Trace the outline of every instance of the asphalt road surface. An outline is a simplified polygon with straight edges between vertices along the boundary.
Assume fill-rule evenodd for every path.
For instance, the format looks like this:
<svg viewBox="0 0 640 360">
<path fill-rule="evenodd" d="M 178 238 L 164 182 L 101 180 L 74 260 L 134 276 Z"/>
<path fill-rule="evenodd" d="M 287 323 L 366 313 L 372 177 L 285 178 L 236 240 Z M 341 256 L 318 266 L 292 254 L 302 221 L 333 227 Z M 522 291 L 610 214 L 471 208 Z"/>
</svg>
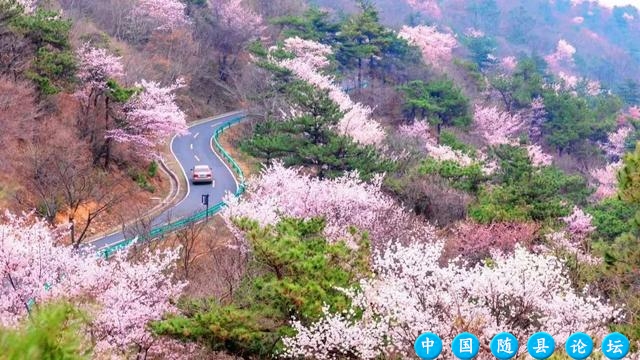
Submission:
<svg viewBox="0 0 640 360">
<path fill-rule="evenodd" d="M 175 175 L 187 177 L 187 194 L 182 200 L 156 217 L 151 222 L 151 228 L 189 216 L 201 211 L 205 210 L 205 206 L 201 204 L 202 194 L 209 194 L 209 205 L 211 206 L 221 201 L 226 192 L 234 193 L 238 185 L 232 171 L 225 163 L 213 150 L 212 136 L 217 128 L 242 113 L 235 112 L 197 122 L 188 129 L 189 134 L 173 137 L 171 144 L 171 150 L 181 166 L 182 174 Z M 125 229 L 95 240 L 87 245 L 93 246 L 95 250 L 112 245 L 132 236 L 136 229 L 140 229 L 140 223 L 134 224 Z M 190 169 L 199 164 L 211 166 L 214 180 L 213 184 L 192 184 L 190 180 Z"/>
</svg>

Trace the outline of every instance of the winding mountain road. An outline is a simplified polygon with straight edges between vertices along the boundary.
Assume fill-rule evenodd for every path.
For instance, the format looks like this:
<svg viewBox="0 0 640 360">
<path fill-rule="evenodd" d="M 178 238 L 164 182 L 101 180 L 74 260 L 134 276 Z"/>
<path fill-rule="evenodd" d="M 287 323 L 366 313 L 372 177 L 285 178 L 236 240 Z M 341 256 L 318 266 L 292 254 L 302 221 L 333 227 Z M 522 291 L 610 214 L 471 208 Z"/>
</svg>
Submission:
<svg viewBox="0 0 640 360">
<path fill-rule="evenodd" d="M 186 178 L 187 190 L 186 196 L 176 204 L 164 211 L 153 219 L 150 224 L 152 228 L 190 216 L 205 209 L 201 202 L 202 195 L 209 194 L 209 204 L 213 205 L 221 201 L 226 192 L 235 193 L 239 185 L 232 171 L 218 154 L 214 151 L 212 137 L 216 130 L 231 120 L 246 116 L 243 110 L 197 121 L 190 126 L 186 135 L 173 137 L 170 147 L 182 170 L 182 175 Z M 136 224 L 132 224 L 120 231 L 102 237 L 87 244 L 98 250 L 108 247 L 123 241 Z M 209 165 L 213 171 L 214 184 L 192 184 L 190 180 L 190 170 L 196 164 Z"/>
</svg>

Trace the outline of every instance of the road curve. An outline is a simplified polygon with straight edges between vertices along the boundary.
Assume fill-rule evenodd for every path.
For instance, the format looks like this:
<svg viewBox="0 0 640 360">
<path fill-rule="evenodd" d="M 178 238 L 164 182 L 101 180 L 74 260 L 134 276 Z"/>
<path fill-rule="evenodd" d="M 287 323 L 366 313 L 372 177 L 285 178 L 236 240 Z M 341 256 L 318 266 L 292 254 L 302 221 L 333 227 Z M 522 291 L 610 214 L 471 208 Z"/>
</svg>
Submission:
<svg viewBox="0 0 640 360">
<path fill-rule="evenodd" d="M 170 148 L 181 167 L 182 173 L 187 179 L 187 195 L 176 204 L 151 220 L 150 228 L 151 228 L 189 216 L 206 209 L 201 203 L 202 194 L 209 194 L 209 204 L 213 205 L 221 201 L 226 192 L 235 193 L 238 186 L 237 180 L 231 170 L 218 154 L 213 150 L 212 137 L 216 130 L 227 122 L 245 113 L 240 111 L 198 121 L 189 127 L 186 135 L 176 136 L 172 139 Z M 133 230 L 136 225 L 134 224 L 119 231 L 95 240 L 87 244 L 95 249 L 101 249 L 120 242 L 127 238 L 132 237 Z M 187 175 L 192 167 L 198 164 L 209 165 L 213 172 L 214 184 L 191 184 Z"/>
</svg>

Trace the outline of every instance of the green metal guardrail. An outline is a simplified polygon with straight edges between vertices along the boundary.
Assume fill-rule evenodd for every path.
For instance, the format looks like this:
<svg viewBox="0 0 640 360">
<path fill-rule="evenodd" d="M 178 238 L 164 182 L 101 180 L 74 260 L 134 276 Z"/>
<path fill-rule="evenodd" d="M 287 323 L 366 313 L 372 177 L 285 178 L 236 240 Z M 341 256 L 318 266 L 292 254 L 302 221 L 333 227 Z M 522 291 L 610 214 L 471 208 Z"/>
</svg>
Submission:
<svg viewBox="0 0 640 360">
<path fill-rule="evenodd" d="M 198 222 L 221 211 L 226 205 L 222 200 L 208 209 L 197 213 L 193 215 L 152 229 L 141 238 L 137 237 L 126 239 L 99 250 L 98 255 L 106 259 L 116 252 L 126 248 L 137 241 L 148 241 L 157 238 L 185 227 L 190 224 Z M 243 120 L 246 115 L 238 115 L 221 126 L 217 128 L 212 138 L 215 147 L 222 156 L 230 165 L 237 176 L 238 186 L 234 195 L 238 198 L 245 190 L 245 180 L 244 175 L 239 165 L 221 145 L 219 142 L 219 136 L 227 129 Z"/>
</svg>

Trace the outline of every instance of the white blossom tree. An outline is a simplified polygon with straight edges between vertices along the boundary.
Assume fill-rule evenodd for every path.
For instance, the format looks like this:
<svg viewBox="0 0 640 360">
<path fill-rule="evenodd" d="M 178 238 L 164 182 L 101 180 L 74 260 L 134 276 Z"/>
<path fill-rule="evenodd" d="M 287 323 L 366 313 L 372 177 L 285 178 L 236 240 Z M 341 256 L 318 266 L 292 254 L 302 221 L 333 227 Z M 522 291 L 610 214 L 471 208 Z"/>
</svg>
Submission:
<svg viewBox="0 0 640 360">
<path fill-rule="evenodd" d="M 309 325 L 293 320 L 296 335 L 284 339 L 285 356 L 324 359 L 348 358 L 369 359 L 384 357 L 397 357 L 406 358 L 414 356 L 413 343 L 418 335 L 426 331 L 437 333 L 445 344 L 450 343 L 457 334 L 464 331 L 473 332 L 480 340 L 482 349 L 477 359 L 494 359 L 488 350 L 490 339 L 499 332 L 507 331 L 522 339 L 537 331 L 547 331 L 553 335 L 557 346 L 561 346 L 572 332 L 579 330 L 598 336 L 605 335 L 609 322 L 620 319 L 621 312 L 600 299 L 576 291 L 568 280 L 562 262 L 553 256 L 532 254 L 518 246 L 512 255 L 493 253 L 491 264 L 482 264 L 469 268 L 461 261 L 453 261 L 440 266 L 443 243 L 430 241 L 434 237 L 427 234 L 427 243 L 415 243 L 407 246 L 395 245 L 375 257 L 373 265 L 374 276 L 361 281 L 358 289 L 343 289 L 352 300 L 352 308 L 344 313 L 335 314 L 326 309 L 323 319 Z M 450 348 L 445 346 L 441 357 L 452 358 Z M 520 351 L 527 346 L 523 340 Z"/>
</svg>

